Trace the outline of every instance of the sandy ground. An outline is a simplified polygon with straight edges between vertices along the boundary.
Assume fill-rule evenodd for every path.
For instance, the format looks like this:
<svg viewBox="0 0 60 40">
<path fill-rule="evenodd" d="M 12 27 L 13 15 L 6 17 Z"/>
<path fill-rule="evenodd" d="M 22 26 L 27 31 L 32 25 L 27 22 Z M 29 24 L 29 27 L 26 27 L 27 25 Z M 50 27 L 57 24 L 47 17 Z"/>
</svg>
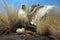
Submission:
<svg viewBox="0 0 60 40">
<path fill-rule="evenodd" d="M 19 35 L 16 33 L 12 33 L 10 34 L 4 35 L 0 35 L 0 40 L 54 40 L 51 38 L 49 38 L 45 36 L 33 35 L 35 36 L 29 35 Z"/>
</svg>

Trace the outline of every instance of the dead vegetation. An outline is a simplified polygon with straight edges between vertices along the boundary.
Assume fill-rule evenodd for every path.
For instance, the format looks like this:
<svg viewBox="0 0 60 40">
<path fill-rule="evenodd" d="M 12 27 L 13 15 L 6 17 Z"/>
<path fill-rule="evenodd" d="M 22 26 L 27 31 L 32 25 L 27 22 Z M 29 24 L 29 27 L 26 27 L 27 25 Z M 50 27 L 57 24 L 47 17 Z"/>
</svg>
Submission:
<svg viewBox="0 0 60 40">
<path fill-rule="evenodd" d="M 38 34 L 44 35 L 45 33 L 49 33 L 50 34 L 55 38 L 58 40 L 60 40 L 59 36 L 60 38 L 60 14 L 58 14 L 54 15 L 49 13 L 50 14 L 45 15 L 47 16 L 41 19 L 38 17 L 37 22 L 37 30 L 36 30 Z M 6 11 L 7 11 L 6 15 L 2 15 L 4 14 L 0 13 L 0 34 L 6 33 L 5 34 L 13 30 L 14 29 L 15 31 L 15 27 L 19 26 L 16 24 L 18 24 L 17 21 L 18 19 L 17 18 L 18 14 L 17 16 L 17 10 L 12 8 L 5 4 L 6 6 Z M 33 31 L 33 30 L 32 29 L 32 31 Z"/>
<path fill-rule="evenodd" d="M 47 35 L 51 34 L 56 40 L 60 40 L 59 36 L 60 38 L 60 13 L 54 14 L 49 13 L 46 15 L 47 16 L 41 19 L 40 20 L 38 16 L 37 23 L 37 33 L 41 34 L 39 35 L 45 35 L 43 34 L 50 33 Z"/>
<path fill-rule="evenodd" d="M 6 14 L 4 16 L 4 13 L 0 13 L 0 34 L 7 33 L 11 31 L 16 22 L 17 18 L 17 10 L 13 8 L 7 4 L 5 3 L 7 2 L 4 2 L 5 6 Z"/>
</svg>

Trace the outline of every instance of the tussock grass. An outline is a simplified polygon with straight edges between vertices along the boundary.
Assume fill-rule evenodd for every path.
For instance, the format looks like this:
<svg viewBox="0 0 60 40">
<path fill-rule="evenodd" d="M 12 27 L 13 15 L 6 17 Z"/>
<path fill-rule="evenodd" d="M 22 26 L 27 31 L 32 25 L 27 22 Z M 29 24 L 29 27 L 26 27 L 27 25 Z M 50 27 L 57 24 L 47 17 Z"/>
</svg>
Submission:
<svg viewBox="0 0 60 40">
<path fill-rule="evenodd" d="M 0 34 L 5 33 L 7 33 L 11 31 L 13 27 L 16 23 L 17 19 L 17 10 L 11 7 L 10 5 L 6 4 L 6 2 L 4 2 L 5 4 L 5 8 L 6 12 L 5 16 L 3 13 L 0 13 Z"/>
<path fill-rule="evenodd" d="M 60 38 L 60 12 L 56 13 L 58 14 L 49 13 L 43 18 L 41 19 L 40 20 L 38 16 L 37 23 L 37 31 L 36 29 L 37 33 L 38 33 L 42 35 L 43 35 L 48 32 L 50 34 L 57 40 L 60 40 L 59 36 Z"/>
</svg>

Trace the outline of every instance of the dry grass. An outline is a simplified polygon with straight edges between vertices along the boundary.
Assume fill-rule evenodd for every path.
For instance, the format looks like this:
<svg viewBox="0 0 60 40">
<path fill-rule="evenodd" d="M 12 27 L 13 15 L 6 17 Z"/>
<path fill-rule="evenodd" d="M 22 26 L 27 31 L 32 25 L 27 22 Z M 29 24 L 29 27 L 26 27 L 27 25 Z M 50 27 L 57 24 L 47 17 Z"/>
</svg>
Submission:
<svg viewBox="0 0 60 40">
<path fill-rule="evenodd" d="M 38 16 L 37 23 L 37 33 L 41 34 L 42 35 L 46 33 L 46 32 L 50 32 L 48 33 L 52 34 L 52 37 L 53 35 L 56 39 L 60 40 L 59 36 L 60 38 L 60 14 L 58 14 L 54 15 L 49 13 L 49 15 L 48 13 L 44 19 L 40 19 Z M 0 33 L 2 33 L 6 31 L 6 33 L 11 31 L 11 30 L 15 24 L 16 22 L 17 24 L 17 10 L 11 7 L 8 6 L 10 5 L 5 4 L 6 8 L 5 8 L 7 12 L 6 15 L 2 15 L 4 14 L 0 13 Z"/>
<path fill-rule="evenodd" d="M 50 32 L 52 35 L 53 36 L 57 39 L 60 40 L 60 14 L 55 14 L 57 15 L 52 15 L 50 18 L 48 14 L 48 18 L 46 19 L 48 19 L 48 23 L 49 27 L 48 28 Z"/>
<path fill-rule="evenodd" d="M 55 15 L 56 14 L 50 14 L 52 13 L 47 14 L 45 18 L 39 19 L 39 18 L 38 16 L 37 23 L 37 33 L 41 34 L 42 35 L 46 33 L 47 32 L 57 39 L 58 40 L 60 40 L 59 36 L 60 38 L 60 12 Z"/>
<path fill-rule="evenodd" d="M 0 13 L 0 33 L 4 33 L 6 30 L 6 33 L 11 31 L 11 30 L 13 26 L 16 22 L 17 18 L 17 10 L 13 8 L 7 4 L 6 3 L 5 1 L 5 5 L 6 15 L 5 15 L 2 13 Z"/>
</svg>

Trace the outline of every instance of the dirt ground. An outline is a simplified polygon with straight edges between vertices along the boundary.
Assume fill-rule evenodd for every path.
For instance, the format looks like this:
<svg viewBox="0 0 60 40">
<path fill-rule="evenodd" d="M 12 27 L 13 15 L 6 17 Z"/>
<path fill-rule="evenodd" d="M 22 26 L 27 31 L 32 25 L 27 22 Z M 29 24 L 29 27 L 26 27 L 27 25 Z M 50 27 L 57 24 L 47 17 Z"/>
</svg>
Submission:
<svg viewBox="0 0 60 40">
<path fill-rule="evenodd" d="M 53 40 L 53 39 L 45 36 L 33 35 L 19 35 L 16 33 L 13 33 L 5 35 L 0 35 L 0 40 Z"/>
</svg>

